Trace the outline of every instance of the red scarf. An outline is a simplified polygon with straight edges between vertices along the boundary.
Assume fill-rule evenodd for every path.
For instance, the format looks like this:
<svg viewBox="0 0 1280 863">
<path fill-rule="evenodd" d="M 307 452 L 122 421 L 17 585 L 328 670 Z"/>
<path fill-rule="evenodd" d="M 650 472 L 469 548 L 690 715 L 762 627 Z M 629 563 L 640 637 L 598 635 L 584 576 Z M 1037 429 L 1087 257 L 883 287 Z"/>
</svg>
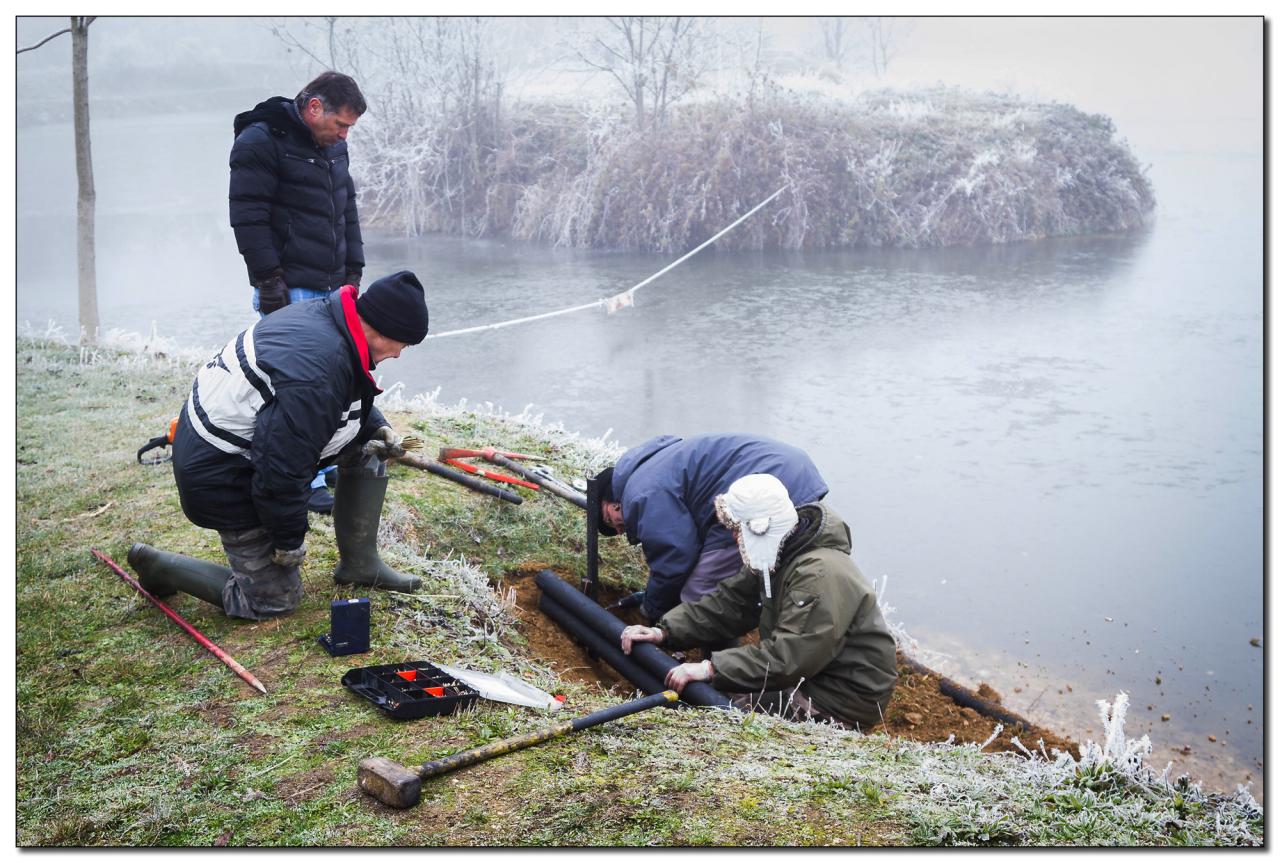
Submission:
<svg viewBox="0 0 1280 863">
<path fill-rule="evenodd" d="M 355 302 L 359 290 L 353 285 L 344 285 L 340 291 L 340 299 L 345 320 L 354 343 L 361 363 L 361 367 L 377 395 L 382 391 L 369 373 L 370 360 L 368 347 L 360 320 L 357 313 Z"/>
</svg>

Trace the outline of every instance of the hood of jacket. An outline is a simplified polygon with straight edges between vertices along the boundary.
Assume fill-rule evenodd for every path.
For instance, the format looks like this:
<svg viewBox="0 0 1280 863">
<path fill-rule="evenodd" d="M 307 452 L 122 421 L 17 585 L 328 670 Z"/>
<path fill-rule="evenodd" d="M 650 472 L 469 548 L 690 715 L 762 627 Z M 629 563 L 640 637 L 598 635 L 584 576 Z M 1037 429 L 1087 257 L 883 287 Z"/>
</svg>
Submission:
<svg viewBox="0 0 1280 863">
<path fill-rule="evenodd" d="M 234 136 L 239 136 L 242 131 L 257 122 L 265 122 L 273 135 L 284 136 L 299 126 L 305 126 L 292 99 L 282 96 L 276 96 L 259 103 L 253 109 L 236 115 L 233 122 Z"/>
<path fill-rule="evenodd" d="M 820 502 L 798 506 L 797 514 L 801 520 L 796 532 L 784 543 L 780 556 L 779 563 L 774 572 L 775 581 L 779 572 L 786 567 L 787 563 L 799 555 L 821 548 L 829 549 L 848 555 L 851 551 L 851 531 L 841 517 Z"/>
<path fill-rule="evenodd" d="M 682 438 L 670 435 L 659 435 L 627 450 L 619 459 L 615 466 L 612 481 L 613 500 L 621 501 L 627 482 L 638 467 L 658 452 L 672 445 L 680 442 Z"/>
</svg>

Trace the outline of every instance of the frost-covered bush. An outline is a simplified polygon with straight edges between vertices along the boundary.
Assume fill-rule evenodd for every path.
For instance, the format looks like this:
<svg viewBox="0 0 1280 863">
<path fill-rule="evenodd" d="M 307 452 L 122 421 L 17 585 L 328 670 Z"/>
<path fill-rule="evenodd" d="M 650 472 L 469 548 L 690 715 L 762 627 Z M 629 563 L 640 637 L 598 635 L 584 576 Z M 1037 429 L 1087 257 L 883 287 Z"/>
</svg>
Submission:
<svg viewBox="0 0 1280 863">
<path fill-rule="evenodd" d="M 909 94 L 880 91 L 845 104 L 778 96 L 764 105 L 722 100 L 684 106 L 660 132 L 638 132 L 605 110 L 542 105 L 514 106 L 489 130 L 493 137 L 481 170 L 483 191 L 471 193 L 472 221 L 460 221 L 462 191 L 434 192 L 433 216 L 405 227 L 513 237 L 564 246 L 677 252 L 694 247 L 781 186 L 789 187 L 773 205 L 720 241 L 724 247 L 801 249 L 870 246 L 912 247 L 996 243 L 1053 236 L 1124 232 L 1146 225 L 1155 208 L 1151 183 L 1107 117 L 1083 113 L 1067 105 L 1029 103 L 1010 97 L 941 89 Z M 421 148 L 403 153 L 406 171 L 416 163 L 419 177 L 442 177 L 444 150 L 425 157 Z"/>
</svg>

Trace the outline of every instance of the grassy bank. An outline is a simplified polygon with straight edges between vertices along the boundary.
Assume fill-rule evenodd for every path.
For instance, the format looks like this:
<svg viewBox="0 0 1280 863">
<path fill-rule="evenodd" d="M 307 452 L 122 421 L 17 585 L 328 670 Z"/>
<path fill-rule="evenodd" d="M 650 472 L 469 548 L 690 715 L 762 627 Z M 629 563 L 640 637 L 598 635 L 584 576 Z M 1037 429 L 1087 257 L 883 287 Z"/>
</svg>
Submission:
<svg viewBox="0 0 1280 863">
<path fill-rule="evenodd" d="M 978 745 L 947 745 L 694 709 L 655 711 L 485 763 L 425 784 L 420 806 L 401 812 L 384 809 L 355 789 L 356 764 L 364 757 L 383 754 L 410 765 L 546 724 L 535 711 L 486 702 L 455 716 L 395 724 L 343 690 L 338 679 L 351 666 L 419 659 L 511 672 L 548 691 L 564 693 L 572 716 L 619 701 L 622 696 L 582 682 L 536 653 L 511 602 L 511 588 L 547 565 L 576 580 L 583 560 L 581 513 L 557 498 L 529 492 L 517 508 L 402 466 L 394 468 L 383 538 L 387 562 L 425 576 L 417 598 L 372 593 L 374 649 L 367 655 L 331 658 L 314 642 L 328 627 L 329 600 L 349 596 L 329 578 L 335 558 L 331 519 L 313 516 L 302 608 L 288 617 L 264 623 L 233 621 L 191 597 L 175 597 L 173 607 L 263 680 L 269 695 L 253 692 L 88 554 L 96 546 L 123 564 L 129 543 L 140 540 L 195 556 L 222 560 L 216 534 L 190 526 L 181 514 L 169 466 L 139 467 L 132 454 L 179 408 L 200 357 L 126 349 L 83 353 L 54 339 L 26 339 L 17 345 L 17 842 L 21 845 L 963 845 L 1260 844 L 1261 810 L 1246 793 L 1210 796 L 1190 782 L 1164 781 L 1141 767 L 1143 748 L 1112 724 L 1101 747 L 1086 747 L 1081 758 L 984 753 Z M 428 398 L 405 400 L 392 391 L 387 406 L 396 425 L 425 437 L 426 448 L 493 445 L 538 454 L 562 477 L 584 476 L 616 456 L 616 447 L 543 426 L 536 418 L 442 408 Z M 634 550 L 604 542 L 603 570 L 615 589 L 640 585 L 644 570 Z"/>
</svg>

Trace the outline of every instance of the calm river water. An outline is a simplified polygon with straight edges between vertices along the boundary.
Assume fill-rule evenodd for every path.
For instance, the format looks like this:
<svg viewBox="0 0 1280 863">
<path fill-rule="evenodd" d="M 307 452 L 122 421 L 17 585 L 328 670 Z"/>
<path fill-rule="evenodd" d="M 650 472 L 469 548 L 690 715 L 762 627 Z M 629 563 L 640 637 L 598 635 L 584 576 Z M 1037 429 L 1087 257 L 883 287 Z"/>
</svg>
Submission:
<svg viewBox="0 0 1280 863">
<path fill-rule="evenodd" d="M 1262 780 L 1263 651 L 1250 642 L 1263 636 L 1263 373 L 1262 162 L 1260 156 L 1163 153 L 1150 160 L 1160 208 L 1156 226 L 1140 236 L 1045 241 L 998 248 L 804 254 L 703 254 L 637 293 L 636 307 L 612 316 L 593 311 L 488 333 L 428 342 L 380 368 L 384 384 L 402 381 L 410 393 L 440 388 L 442 401 L 492 402 L 515 413 L 530 404 L 549 421 L 632 445 L 653 434 L 737 430 L 776 436 L 810 450 L 832 487 L 829 501 L 852 525 L 855 559 L 870 578 L 888 579 L 886 599 L 933 666 L 964 681 L 990 681 L 1011 707 L 1080 738 L 1101 736 L 1094 700 L 1130 693 L 1129 734 L 1151 733 L 1156 768 L 1171 760 L 1218 789 Z M 133 171 L 117 177 L 99 167 L 99 282 L 104 327 L 147 330 L 212 349 L 252 320 L 243 272 L 225 217 L 225 160 L 230 134 L 187 136 L 196 118 L 171 118 L 170 140 L 185 139 L 194 177 L 168 181 L 129 121 L 106 125 L 94 142 L 105 161 L 128 152 Z M 370 276 L 410 267 L 427 283 L 434 332 L 550 311 L 623 291 L 669 262 L 654 256 L 559 251 L 500 242 L 386 237 L 369 232 Z M 73 324 L 74 318 L 74 178 L 53 142 L 66 140 L 65 125 L 18 131 L 18 322 Z"/>
</svg>

